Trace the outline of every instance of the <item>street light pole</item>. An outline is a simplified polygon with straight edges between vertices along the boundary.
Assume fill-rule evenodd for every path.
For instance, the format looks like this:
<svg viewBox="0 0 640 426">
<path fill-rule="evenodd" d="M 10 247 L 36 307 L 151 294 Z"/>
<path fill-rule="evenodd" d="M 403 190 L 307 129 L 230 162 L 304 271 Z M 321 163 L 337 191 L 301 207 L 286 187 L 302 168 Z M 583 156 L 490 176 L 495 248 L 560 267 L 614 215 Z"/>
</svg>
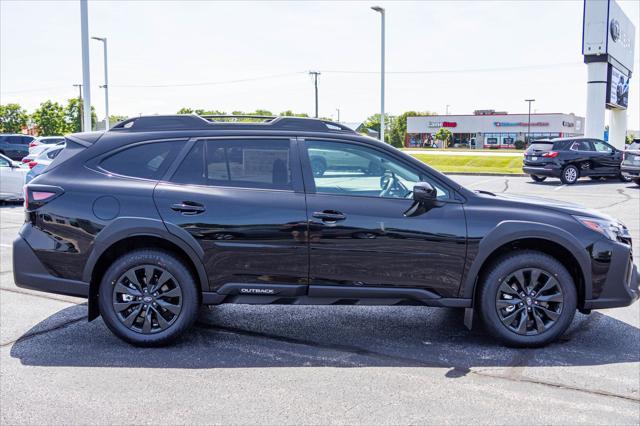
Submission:
<svg viewBox="0 0 640 426">
<path fill-rule="evenodd" d="M 104 61 L 104 85 L 100 87 L 105 89 L 105 131 L 110 128 L 109 117 L 109 108 L 108 85 L 108 77 L 107 54 L 107 41 L 106 37 L 102 38 L 98 37 L 92 37 L 92 39 L 100 41 L 103 43 Z"/>
<path fill-rule="evenodd" d="M 83 131 L 91 131 L 92 129 L 91 117 L 90 82 L 89 40 L 88 21 L 88 9 L 87 0 L 80 0 L 81 24 L 81 35 L 82 57 L 82 68 L 84 92 L 83 103 Z"/>
<path fill-rule="evenodd" d="M 531 117 L 531 104 L 536 100 L 534 99 L 525 99 L 525 103 L 526 101 L 528 104 L 528 123 L 527 140 L 526 145 L 527 145 L 531 143 L 530 137 Z"/>
<path fill-rule="evenodd" d="M 340 109 L 338 108 L 336 108 L 337 114 L 337 122 L 340 122 Z"/>
<path fill-rule="evenodd" d="M 375 11 L 380 13 L 381 17 L 381 102 L 380 125 L 380 139 L 383 143 L 385 140 L 385 95 L 385 9 L 379 6 L 374 6 L 370 8 Z"/>
<path fill-rule="evenodd" d="M 446 105 L 446 115 L 449 115 L 449 109 L 450 105 Z"/>
<path fill-rule="evenodd" d="M 315 118 L 318 118 L 318 76 L 322 73 L 315 71 L 310 71 L 309 74 L 314 76 L 315 96 Z"/>
<path fill-rule="evenodd" d="M 73 87 L 78 87 L 79 91 L 78 102 L 78 116 L 80 124 L 80 128 L 82 132 L 84 129 L 82 118 L 82 113 L 83 109 L 82 104 L 83 104 L 82 99 L 82 84 L 73 84 Z"/>
</svg>

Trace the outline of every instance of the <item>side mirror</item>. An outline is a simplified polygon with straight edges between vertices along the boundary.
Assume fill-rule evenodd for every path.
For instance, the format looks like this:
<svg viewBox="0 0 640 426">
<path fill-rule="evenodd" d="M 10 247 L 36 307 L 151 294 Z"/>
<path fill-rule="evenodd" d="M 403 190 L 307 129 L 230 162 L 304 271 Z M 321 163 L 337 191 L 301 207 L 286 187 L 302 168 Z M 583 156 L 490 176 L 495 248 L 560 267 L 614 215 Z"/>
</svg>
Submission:
<svg viewBox="0 0 640 426">
<path fill-rule="evenodd" d="M 437 191 L 430 183 L 426 182 L 418 182 L 413 189 L 413 200 L 419 203 L 430 204 L 437 200 Z"/>
<path fill-rule="evenodd" d="M 404 217 L 411 217 L 423 214 L 434 207 L 438 207 L 437 198 L 437 190 L 430 184 L 426 182 L 418 182 L 413 188 L 413 199 L 414 201 L 411 207 L 404 212 Z"/>
</svg>

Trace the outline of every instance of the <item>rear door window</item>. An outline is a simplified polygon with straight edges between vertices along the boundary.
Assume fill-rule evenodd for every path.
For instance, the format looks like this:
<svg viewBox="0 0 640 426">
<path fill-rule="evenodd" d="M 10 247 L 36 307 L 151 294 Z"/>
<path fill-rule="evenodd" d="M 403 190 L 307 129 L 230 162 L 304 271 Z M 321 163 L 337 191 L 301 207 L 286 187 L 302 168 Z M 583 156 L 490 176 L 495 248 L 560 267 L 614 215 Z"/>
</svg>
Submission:
<svg viewBox="0 0 640 426">
<path fill-rule="evenodd" d="M 291 190 L 292 186 L 291 158 L 290 141 L 286 139 L 278 139 L 252 140 L 210 140 L 197 142 L 178 168 L 171 180 L 177 183 L 253 188 Z"/>
<path fill-rule="evenodd" d="M 117 152 L 103 160 L 100 164 L 100 168 L 108 172 L 124 176 L 156 180 L 161 178 L 184 145 L 186 140 L 178 141 L 153 142 L 136 145 Z"/>
<path fill-rule="evenodd" d="M 527 153 L 551 151 L 554 147 L 554 143 L 552 142 L 533 142 L 529 147 L 527 150 Z"/>
</svg>

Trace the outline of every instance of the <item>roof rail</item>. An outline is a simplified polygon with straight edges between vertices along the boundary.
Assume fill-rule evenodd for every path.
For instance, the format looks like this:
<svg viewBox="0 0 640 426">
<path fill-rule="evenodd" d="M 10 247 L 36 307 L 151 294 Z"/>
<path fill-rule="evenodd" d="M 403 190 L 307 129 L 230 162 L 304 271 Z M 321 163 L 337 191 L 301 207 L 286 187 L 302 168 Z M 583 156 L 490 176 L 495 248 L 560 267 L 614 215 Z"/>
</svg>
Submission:
<svg viewBox="0 0 640 426">
<path fill-rule="evenodd" d="M 320 119 L 284 116 L 280 116 L 224 115 L 205 115 L 201 116 L 193 114 L 179 114 L 175 115 L 165 115 L 143 116 L 128 119 L 114 125 L 109 131 L 122 132 L 120 131 L 142 132 L 180 130 L 272 130 L 318 132 L 357 133 L 353 130 L 342 124 Z M 243 121 L 212 121 L 217 118 L 234 119 L 246 119 L 250 118 L 263 120 L 259 122 Z"/>
</svg>

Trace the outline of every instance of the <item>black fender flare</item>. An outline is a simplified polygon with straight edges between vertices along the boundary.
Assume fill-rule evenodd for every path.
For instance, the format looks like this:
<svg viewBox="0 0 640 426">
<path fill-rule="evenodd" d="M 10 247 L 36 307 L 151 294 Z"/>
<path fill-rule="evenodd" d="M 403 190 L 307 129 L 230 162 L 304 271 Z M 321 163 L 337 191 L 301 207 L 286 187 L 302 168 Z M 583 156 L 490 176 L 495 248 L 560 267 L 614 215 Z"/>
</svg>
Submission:
<svg viewBox="0 0 640 426">
<path fill-rule="evenodd" d="M 166 224 L 160 219 L 137 218 L 131 217 L 120 217 L 111 222 L 97 234 L 92 251 L 84 267 L 82 277 L 84 282 L 90 283 L 94 268 L 103 253 L 117 242 L 130 237 L 139 236 L 150 236 L 164 239 L 176 245 L 187 254 L 195 266 L 202 291 L 208 291 L 208 281 L 206 271 L 203 263 L 204 251 L 194 238 L 186 231 L 176 225 Z"/>
<path fill-rule="evenodd" d="M 503 221 L 481 240 L 478 249 L 478 254 L 469 268 L 463 280 L 463 285 L 459 297 L 468 298 L 474 298 L 478 275 L 482 267 L 496 249 L 510 242 L 523 239 L 543 239 L 560 245 L 572 253 L 579 265 L 584 279 L 584 299 L 591 299 L 592 291 L 591 264 L 588 252 L 572 234 L 561 228 L 543 223 L 524 221 Z"/>
</svg>

